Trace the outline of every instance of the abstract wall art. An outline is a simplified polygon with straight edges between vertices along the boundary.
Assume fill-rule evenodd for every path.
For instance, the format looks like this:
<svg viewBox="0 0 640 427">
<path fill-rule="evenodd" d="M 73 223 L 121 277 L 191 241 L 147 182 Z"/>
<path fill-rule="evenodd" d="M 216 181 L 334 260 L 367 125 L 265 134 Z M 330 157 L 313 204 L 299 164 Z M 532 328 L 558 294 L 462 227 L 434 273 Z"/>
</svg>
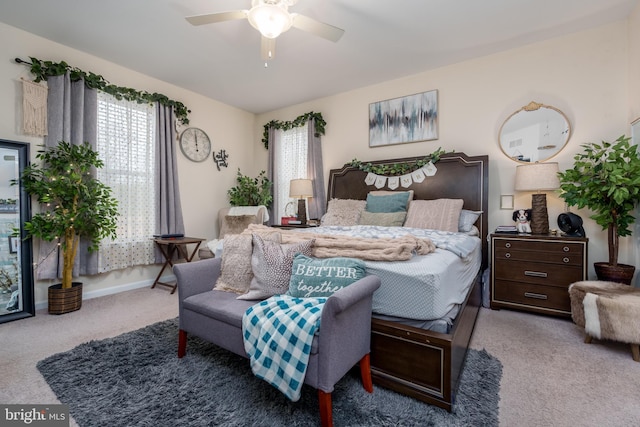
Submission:
<svg viewBox="0 0 640 427">
<path fill-rule="evenodd" d="M 393 99 L 376 102 L 369 105 L 369 147 L 375 147 L 438 139 L 438 90 L 433 90 L 425 92 Z"/>
</svg>

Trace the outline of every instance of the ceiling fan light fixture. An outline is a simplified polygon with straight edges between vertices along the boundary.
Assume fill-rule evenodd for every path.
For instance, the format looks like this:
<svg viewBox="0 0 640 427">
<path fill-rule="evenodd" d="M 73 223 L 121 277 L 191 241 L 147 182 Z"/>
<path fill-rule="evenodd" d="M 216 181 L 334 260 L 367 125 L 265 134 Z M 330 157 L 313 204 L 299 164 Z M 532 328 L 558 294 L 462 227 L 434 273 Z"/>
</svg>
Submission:
<svg viewBox="0 0 640 427">
<path fill-rule="evenodd" d="M 292 18 L 286 9 L 286 5 L 276 4 L 267 4 L 263 3 L 253 6 L 248 12 L 247 16 L 249 23 L 261 33 L 266 38 L 274 39 L 284 32 L 291 28 L 292 24 Z"/>
</svg>

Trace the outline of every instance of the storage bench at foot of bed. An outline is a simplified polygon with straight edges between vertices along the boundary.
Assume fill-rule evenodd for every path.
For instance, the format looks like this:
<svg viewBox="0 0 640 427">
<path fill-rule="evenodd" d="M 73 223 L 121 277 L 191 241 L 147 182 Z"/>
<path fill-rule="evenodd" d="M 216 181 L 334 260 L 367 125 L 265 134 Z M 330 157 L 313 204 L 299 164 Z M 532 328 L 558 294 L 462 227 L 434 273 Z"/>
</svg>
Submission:
<svg viewBox="0 0 640 427">
<path fill-rule="evenodd" d="M 450 334 L 443 334 L 404 325 L 399 323 L 372 318 L 371 361 L 373 383 L 451 411 L 460 375 L 481 302 L 481 278 L 479 274 L 453 326 Z"/>
</svg>

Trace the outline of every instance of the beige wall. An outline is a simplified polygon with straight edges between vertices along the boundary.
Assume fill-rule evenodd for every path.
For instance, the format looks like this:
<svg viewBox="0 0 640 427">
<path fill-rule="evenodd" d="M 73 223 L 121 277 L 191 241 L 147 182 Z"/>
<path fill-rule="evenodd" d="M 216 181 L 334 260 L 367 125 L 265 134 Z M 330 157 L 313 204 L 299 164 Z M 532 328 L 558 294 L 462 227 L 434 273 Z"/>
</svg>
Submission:
<svg viewBox="0 0 640 427">
<path fill-rule="evenodd" d="M 567 148 L 555 158 L 563 169 L 568 167 L 580 144 L 603 139 L 609 140 L 629 131 L 630 120 L 640 115 L 640 6 L 636 8 L 628 20 L 437 69 L 256 116 L 202 96 L 0 23 L 0 38 L 12 42 L 0 44 L 0 92 L 4 95 L 0 103 L 0 138 L 39 144 L 40 138 L 25 137 L 20 130 L 21 77 L 31 78 L 27 69 L 12 62 L 11 58 L 33 56 L 57 61 L 63 59 L 75 66 L 96 72 L 115 84 L 163 93 L 186 104 L 191 110 L 191 125 L 204 129 L 212 138 L 214 150 L 226 149 L 230 156 L 230 167 L 219 172 L 212 163 L 195 164 L 178 155 L 181 193 L 187 234 L 211 239 L 217 235 L 213 220 L 219 208 L 227 205 L 226 190 L 234 184 L 237 168 L 250 175 L 266 167 L 267 153 L 260 142 L 263 124 L 272 119 L 289 120 L 311 110 L 321 112 L 328 123 L 323 142 L 325 172 L 353 159 L 368 160 L 424 155 L 440 147 L 473 155 L 488 154 L 490 158 L 489 228 L 510 223 L 510 212 L 499 210 L 499 194 L 514 194 L 517 207 L 529 207 L 530 194 L 515 194 L 513 185 L 516 163 L 504 157 L 497 144 L 497 132 L 507 116 L 532 100 L 555 106 L 565 112 L 572 124 L 573 134 Z M 432 90 L 439 90 L 440 113 L 439 140 L 375 148 L 368 148 L 368 106 L 371 102 Z M 146 286 L 158 271 L 158 266 L 119 271 L 84 279 L 86 293 L 91 296 L 136 286 Z M 585 220 L 590 243 L 590 262 L 606 258 L 605 236 L 588 216 L 588 212 L 579 212 Z M 555 217 L 565 209 L 557 195 L 549 194 L 550 225 L 555 225 Z M 633 241 L 626 239 L 620 262 L 633 262 L 635 255 Z M 46 283 L 36 283 L 36 301 L 41 304 L 46 300 Z"/>
<path fill-rule="evenodd" d="M 640 1 L 628 18 L 629 39 L 629 71 L 628 75 L 629 79 L 629 123 L 636 119 L 640 119 Z"/>
<path fill-rule="evenodd" d="M 504 156 L 498 147 L 497 136 L 500 127 L 509 114 L 533 100 L 557 107 L 567 115 L 573 128 L 573 134 L 567 148 L 554 158 L 562 169 L 569 167 L 580 144 L 605 139 L 610 140 L 629 132 L 628 69 L 629 34 L 627 20 L 595 29 L 550 40 L 460 63 L 396 80 L 316 100 L 258 116 L 257 128 L 272 119 L 289 120 L 310 110 L 322 112 L 327 124 L 326 135 L 322 138 L 325 173 L 357 157 L 361 161 L 424 155 L 439 147 L 473 155 L 488 154 L 490 159 L 489 228 L 512 223 L 509 211 L 499 210 L 499 195 L 504 194 L 515 194 L 516 207 L 530 207 L 530 194 L 516 194 L 513 183 L 516 164 Z M 432 90 L 439 90 L 439 140 L 375 148 L 368 148 L 368 104 L 377 101 Z M 606 236 L 588 216 L 588 212 L 581 212 L 590 239 L 589 254 L 590 261 L 606 259 Z M 558 214 L 564 211 L 564 203 L 554 194 L 548 194 L 550 225 L 555 227 Z M 626 241 L 620 262 L 630 262 L 634 255 Z M 256 162 L 266 164 L 266 152 L 258 148 Z"/>
<path fill-rule="evenodd" d="M 226 191 L 234 184 L 237 168 L 252 173 L 253 159 L 246 154 L 253 152 L 254 138 L 253 134 L 255 115 L 232 107 L 73 49 L 64 46 L 0 23 L 0 39 L 6 41 L 0 45 L 0 92 L 3 96 L 0 102 L 0 138 L 10 140 L 31 143 L 32 158 L 38 148 L 34 145 L 43 143 L 41 138 L 27 137 L 22 134 L 21 108 L 22 96 L 20 78 L 32 79 L 27 67 L 14 63 L 11 59 L 18 57 L 27 60 L 29 56 L 55 61 L 64 60 L 74 66 L 100 74 L 109 81 L 115 84 L 164 94 L 185 104 L 191 111 L 190 126 L 199 127 L 206 131 L 212 140 L 214 152 L 224 148 L 229 155 L 229 167 L 218 172 L 213 162 L 195 163 L 189 161 L 178 152 L 178 165 L 181 195 L 186 231 L 188 235 L 211 239 L 217 236 L 214 220 L 220 207 L 228 206 Z M 111 292 L 115 289 L 125 289 L 138 286 L 146 286 L 152 281 L 159 270 L 158 265 L 144 268 L 132 268 L 91 277 L 83 278 L 85 295 L 89 297 Z M 46 287 L 48 283 L 36 283 L 36 303 L 40 306 L 46 299 Z"/>
</svg>

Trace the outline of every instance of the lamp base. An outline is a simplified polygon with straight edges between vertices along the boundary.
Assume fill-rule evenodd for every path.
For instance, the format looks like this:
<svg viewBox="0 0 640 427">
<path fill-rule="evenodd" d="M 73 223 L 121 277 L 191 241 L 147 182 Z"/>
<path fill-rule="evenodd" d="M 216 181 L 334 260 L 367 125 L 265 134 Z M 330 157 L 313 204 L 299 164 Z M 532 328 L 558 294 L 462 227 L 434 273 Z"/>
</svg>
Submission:
<svg viewBox="0 0 640 427">
<path fill-rule="evenodd" d="M 549 224 L 547 207 L 546 194 L 532 194 L 532 206 L 531 221 L 530 225 L 532 234 L 536 234 L 547 235 L 549 232 Z"/>
<path fill-rule="evenodd" d="M 306 199 L 304 198 L 300 198 L 302 199 L 298 199 L 298 207 L 297 218 L 299 222 L 303 225 L 306 225 L 307 221 L 306 212 Z"/>
</svg>

